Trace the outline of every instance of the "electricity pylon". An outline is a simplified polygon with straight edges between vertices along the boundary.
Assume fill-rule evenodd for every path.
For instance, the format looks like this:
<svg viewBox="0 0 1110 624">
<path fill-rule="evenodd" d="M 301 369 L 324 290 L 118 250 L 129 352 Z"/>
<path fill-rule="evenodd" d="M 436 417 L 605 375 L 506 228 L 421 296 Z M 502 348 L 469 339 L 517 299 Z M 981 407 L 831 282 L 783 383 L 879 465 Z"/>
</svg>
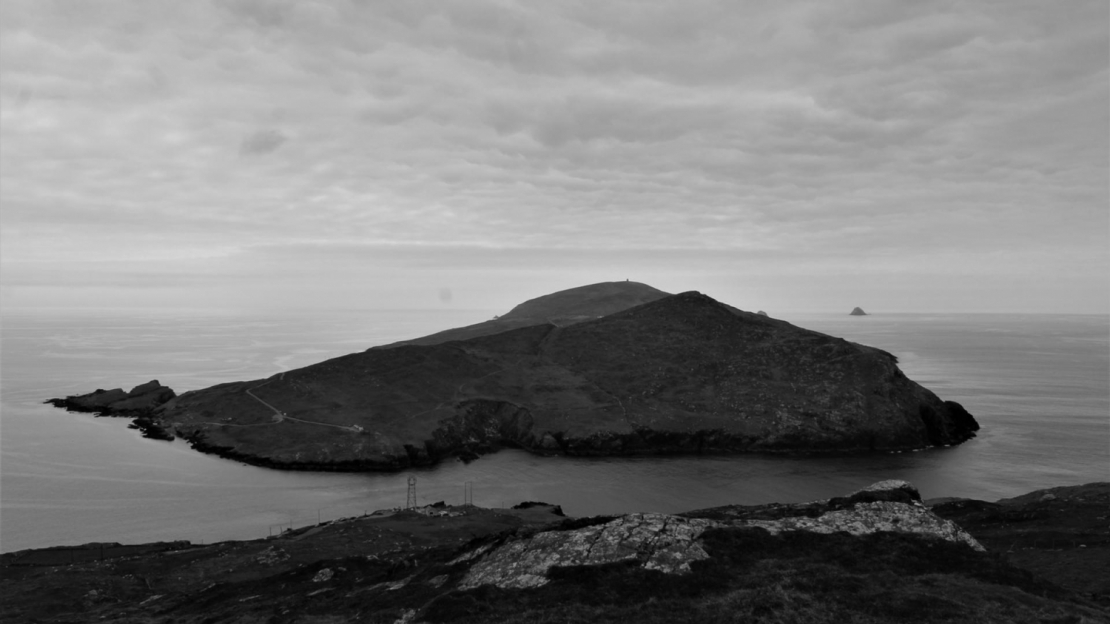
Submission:
<svg viewBox="0 0 1110 624">
<path fill-rule="evenodd" d="M 408 488 L 406 504 L 406 509 L 413 509 L 417 507 L 416 488 L 416 484 L 417 480 L 415 476 L 408 476 Z"/>
</svg>

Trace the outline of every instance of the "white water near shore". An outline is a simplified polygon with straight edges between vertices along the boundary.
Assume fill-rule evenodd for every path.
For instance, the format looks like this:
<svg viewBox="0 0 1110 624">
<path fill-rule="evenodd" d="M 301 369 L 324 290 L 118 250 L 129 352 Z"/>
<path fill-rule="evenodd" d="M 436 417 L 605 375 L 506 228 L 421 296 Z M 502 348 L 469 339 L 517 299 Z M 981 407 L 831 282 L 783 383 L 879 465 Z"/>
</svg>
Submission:
<svg viewBox="0 0 1110 624">
<path fill-rule="evenodd" d="M 891 455 L 794 457 L 740 456 L 578 459 L 536 457 L 520 451 L 503 451 L 468 464 L 458 462 L 397 474 L 360 474 L 281 472 L 248 466 L 191 451 L 185 443 L 148 440 L 126 427 L 127 421 L 66 412 L 41 404 L 42 400 L 104 388 L 129 387 L 156 378 L 179 392 L 228 381 L 258 378 L 372 346 L 488 319 L 494 311 L 382 311 L 254 317 L 221 313 L 126 313 L 87 310 L 32 314 L 6 311 L 3 319 L 0 424 L 0 551 L 107 540 L 128 543 L 180 539 L 207 541 L 264 537 L 271 531 L 405 504 L 407 476 L 417 475 L 420 501 L 462 503 L 464 482 L 473 482 L 473 502 L 485 506 L 511 505 L 527 499 L 560 503 L 570 515 L 642 511 L 678 511 L 724 504 L 802 501 L 842 494 L 881 479 L 902 478 L 914 482 L 926 497 L 965 496 L 992 500 L 1044 487 L 1110 479 L 1110 320 L 1105 316 L 1029 315 L 783 315 L 797 325 L 888 350 L 898 356 L 906 374 L 944 398 L 961 402 L 984 426 L 979 438 L 957 447 Z"/>
</svg>

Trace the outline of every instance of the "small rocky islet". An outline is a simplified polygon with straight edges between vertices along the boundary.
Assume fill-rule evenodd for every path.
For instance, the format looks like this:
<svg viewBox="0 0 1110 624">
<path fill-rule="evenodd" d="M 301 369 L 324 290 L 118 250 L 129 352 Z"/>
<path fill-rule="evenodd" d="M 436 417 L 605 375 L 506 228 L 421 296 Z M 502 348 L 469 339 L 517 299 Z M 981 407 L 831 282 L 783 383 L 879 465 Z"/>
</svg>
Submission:
<svg viewBox="0 0 1110 624">
<path fill-rule="evenodd" d="M 263 379 L 233 382 L 179 394 L 153 381 L 126 392 L 120 389 L 50 400 L 56 407 L 136 418 L 135 425 L 152 437 L 187 439 L 195 449 L 266 467 L 309 470 L 399 470 L 456 457 L 468 459 L 508 446 L 539 453 L 591 456 L 669 453 L 894 451 L 957 444 L 972 438 L 980 426 L 960 404 L 943 399 L 904 376 L 891 353 L 805 329 L 761 314 L 742 311 L 697 292 L 669 294 L 636 282 L 609 282 L 571 289 L 530 300 L 494 320 L 344 356 Z"/>
<path fill-rule="evenodd" d="M 641 513 L 567 519 L 556 505 L 532 502 L 505 509 L 442 505 L 390 510 L 293 529 L 264 539 L 197 545 L 185 541 L 135 545 L 99 544 L 20 551 L 1 555 L 0 616 L 5 622 L 107 621 L 140 623 L 265 622 L 314 623 L 358 621 L 384 623 L 602 621 L 673 622 L 972 622 L 979 623 L 1110 622 L 1110 592 L 1104 572 L 1110 549 L 1110 533 L 1104 520 L 1110 504 L 1110 482 L 1054 489 L 993 503 L 963 499 L 923 501 L 914 486 L 903 481 L 885 481 L 841 497 L 801 504 L 733 505 L 676 514 Z"/>
</svg>

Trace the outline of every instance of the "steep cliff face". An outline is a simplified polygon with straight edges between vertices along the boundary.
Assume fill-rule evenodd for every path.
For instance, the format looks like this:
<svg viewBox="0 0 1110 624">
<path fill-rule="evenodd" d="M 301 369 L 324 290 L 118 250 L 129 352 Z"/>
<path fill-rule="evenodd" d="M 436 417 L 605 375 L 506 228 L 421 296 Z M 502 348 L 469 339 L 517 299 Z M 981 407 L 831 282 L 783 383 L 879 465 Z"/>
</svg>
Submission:
<svg viewBox="0 0 1110 624">
<path fill-rule="evenodd" d="M 590 455 L 658 453 L 861 451 L 907 449 L 963 442 L 979 427 L 970 413 L 904 377 L 891 354 L 726 306 L 698 292 L 663 297 L 604 316 L 561 326 L 544 323 L 458 341 L 371 349 L 256 381 L 225 384 L 175 397 L 155 410 L 154 420 L 192 441 L 197 448 L 261 465 L 291 468 L 351 470 L 392 469 L 429 464 L 452 455 L 470 457 L 508 445 L 543 453 Z M 638 285 L 626 298 L 615 297 L 610 284 L 579 310 L 600 311 L 646 295 Z M 575 310 L 558 297 L 544 309 L 569 316 Z"/>
</svg>

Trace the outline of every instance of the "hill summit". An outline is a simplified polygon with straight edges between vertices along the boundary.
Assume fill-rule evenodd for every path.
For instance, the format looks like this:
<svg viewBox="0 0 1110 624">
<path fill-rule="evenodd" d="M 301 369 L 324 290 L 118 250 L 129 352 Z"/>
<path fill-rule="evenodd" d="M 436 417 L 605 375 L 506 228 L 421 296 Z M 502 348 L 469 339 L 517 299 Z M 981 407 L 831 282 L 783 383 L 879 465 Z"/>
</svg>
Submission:
<svg viewBox="0 0 1110 624">
<path fill-rule="evenodd" d="M 423 337 L 387 345 L 386 348 L 403 345 L 430 345 L 494 334 L 513 329 L 547 323 L 559 326 L 565 326 L 600 317 L 666 297 L 670 294 L 641 283 L 626 281 L 622 282 L 605 282 L 568 289 L 528 300 L 516 306 L 507 313 L 492 320 L 460 328 L 449 329 Z"/>
<path fill-rule="evenodd" d="M 568 290 L 525 302 L 496 321 L 347 355 L 259 380 L 223 384 L 173 397 L 147 416 L 155 425 L 191 441 L 195 448 L 256 464 L 285 468 L 328 470 L 389 470 L 429 464 L 451 456 L 473 457 L 506 445 L 543 453 L 586 455 L 760 451 L 768 452 L 900 450 L 959 443 L 973 436 L 979 425 L 959 404 L 943 400 L 904 376 L 891 354 L 731 307 L 695 291 L 669 295 L 645 285 L 619 282 Z"/>
</svg>

